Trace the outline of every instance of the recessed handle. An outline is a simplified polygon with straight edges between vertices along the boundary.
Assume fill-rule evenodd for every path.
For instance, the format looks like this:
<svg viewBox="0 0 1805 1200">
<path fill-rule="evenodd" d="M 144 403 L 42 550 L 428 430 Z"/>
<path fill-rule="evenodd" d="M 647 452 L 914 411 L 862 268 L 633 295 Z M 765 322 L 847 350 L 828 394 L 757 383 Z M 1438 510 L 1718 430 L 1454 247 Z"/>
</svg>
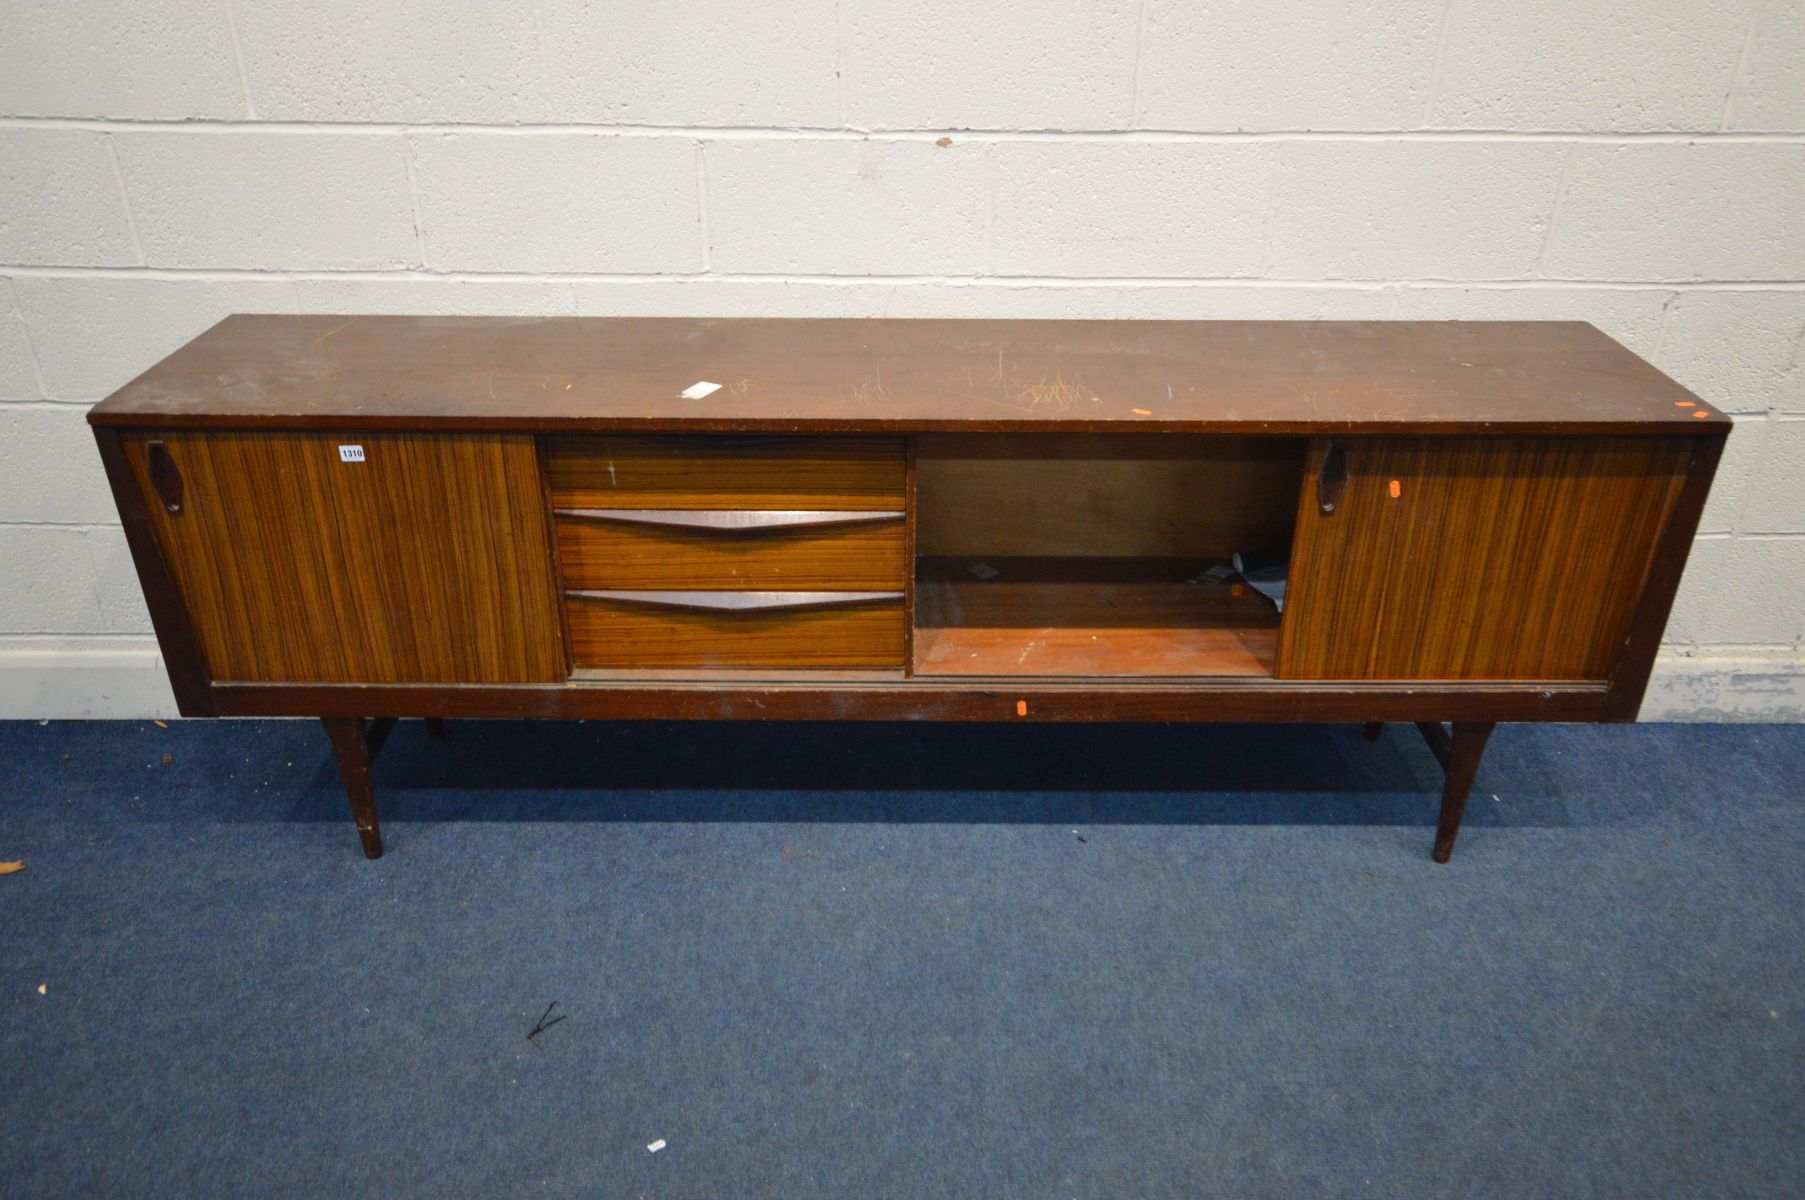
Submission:
<svg viewBox="0 0 1805 1200">
<path fill-rule="evenodd" d="M 179 514 L 183 511 L 183 481 L 179 470 L 166 444 L 161 441 L 151 441 L 147 443 L 149 476 L 168 513 Z"/>
<path fill-rule="evenodd" d="M 859 510 L 837 511 L 799 510 L 669 510 L 560 508 L 553 511 L 561 519 L 675 528 L 697 532 L 730 534 L 798 530 L 902 520 L 905 515 L 902 511 Z"/>
<path fill-rule="evenodd" d="M 904 598 L 904 592 L 804 592 L 572 590 L 566 592 L 567 597 L 657 607 L 728 613 L 750 613 L 822 608 L 836 608 L 899 601 Z"/>
<path fill-rule="evenodd" d="M 1320 510 L 1323 515 L 1332 515 L 1336 510 L 1345 491 L 1348 476 L 1345 444 L 1338 441 L 1330 444 L 1324 453 L 1319 469 L 1317 484 L 1317 497 Z"/>
</svg>

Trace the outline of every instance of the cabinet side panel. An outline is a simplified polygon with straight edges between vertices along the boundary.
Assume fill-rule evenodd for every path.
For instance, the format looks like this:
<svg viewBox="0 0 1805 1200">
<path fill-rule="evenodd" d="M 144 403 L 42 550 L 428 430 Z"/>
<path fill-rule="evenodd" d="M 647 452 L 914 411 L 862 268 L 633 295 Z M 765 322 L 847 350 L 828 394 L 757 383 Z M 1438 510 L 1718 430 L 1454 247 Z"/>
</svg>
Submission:
<svg viewBox="0 0 1805 1200">
<path fill-rule="evenodd" d="M 1284 679 L 1452 680 L 1602 680 L 1611 676 L 1658 541 L 1684 482 L 1689 450 L 1684 440 L 1619 438 L 1509 439 L 1348 439 L 1346 489 L 1334 514 L 1321 513 L 1313 483 L 1329 442 L 1312 445 L 1300 507 L 1278 673 Z"/>
<path fill-rule="evenodd" d="M 449 435 L 241 433 L 218 432 L 129 437 L 127 455 L 214 680 L 463 683 L 550 682 L 565 676 L 557 589 L 549 553 L 549 529 L 533 439 L 526 435 Z M 158 501 L 149 477 L 146 445 L 162 440 L 183 480 L 183 512 L 170 515 Z M 361 446 L 363 461 L 342 461 L 341 444 Z"/>
<path fill-rule="evenodd" d="M 116 428 L 96 427 L 93 432 L 111 490 L 178 707 L 184 717 L 217 716 L 205 662 L 180 593 L 160 545 L 150 512 L 152 498 L 146 496 L 129 460 L 124 436 Z"/>
</svg>

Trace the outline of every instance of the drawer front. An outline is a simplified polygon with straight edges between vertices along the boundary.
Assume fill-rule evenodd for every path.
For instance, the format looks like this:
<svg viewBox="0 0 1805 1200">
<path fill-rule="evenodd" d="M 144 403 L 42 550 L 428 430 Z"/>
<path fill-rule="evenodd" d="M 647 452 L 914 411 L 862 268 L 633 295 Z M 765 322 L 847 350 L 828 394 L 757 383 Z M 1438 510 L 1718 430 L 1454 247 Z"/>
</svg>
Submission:
<svg viewBox="0 0 1805 1200">
<path fill-rule="evenodd" d="M 901 590 L 904 585 L 904 524 L 901 512 L 875 520 L 846 521 L 860 514 L 815 513 L 783 514 L 816 522 L 783 526 L 719 527 L 649 523 L 639 516 L 575 518 L 561 513 L 557 527 L 560 557 L 566 589 L 757 589 L 864 591 Z M 721 514 L 757 518 L 756 513 Z"/>
<path fill-rule="evenodd" d="M 906 468 L 903 441 L 892 438 L 657 436 L 574 436 L 547 439 L 547 462 L 554 508 L 818 510 L 902 510 Z"/>
<path fill-rule="evenodd" d="M 735 668 L 868 669 L 901 668 L 904 651 L 904 610 L 901 595 L 888 595 L 881 599 L 823 606 L 741 610 L 700 608 L 571 594 L 568 607 L 574 666 L 581 668 Z"/>
</svg>

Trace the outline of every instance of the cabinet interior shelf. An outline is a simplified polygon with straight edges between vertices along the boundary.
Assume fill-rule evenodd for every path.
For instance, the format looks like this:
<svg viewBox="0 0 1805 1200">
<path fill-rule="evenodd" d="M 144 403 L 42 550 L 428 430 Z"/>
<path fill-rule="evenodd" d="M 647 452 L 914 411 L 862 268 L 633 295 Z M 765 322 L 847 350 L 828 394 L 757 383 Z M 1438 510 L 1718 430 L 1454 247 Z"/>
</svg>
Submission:
<svg viewBox="0 0 1805 1200">
<path fill-rule="evenodd" d="M 1203 576 L 1225 560 L 1208 558 L 1012 557 L 983 558 L 925 557 L 917 563 L 913 669 L 916 676 L 1062 677 L 1271 677 L 1276 662 L 1280 615 L 1272 603 L 1237 579 L 1214 583 Z"/>
</svg>

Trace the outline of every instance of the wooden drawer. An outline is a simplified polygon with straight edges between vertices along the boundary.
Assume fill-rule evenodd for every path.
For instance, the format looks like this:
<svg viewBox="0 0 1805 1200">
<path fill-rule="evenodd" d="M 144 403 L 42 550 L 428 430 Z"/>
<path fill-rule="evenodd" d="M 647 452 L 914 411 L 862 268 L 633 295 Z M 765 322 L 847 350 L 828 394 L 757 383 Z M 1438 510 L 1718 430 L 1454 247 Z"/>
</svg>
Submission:
<svg viewBox="0 0 1805 1200">
<path fill-rule="evenodd" d="M 579 668 L 901 668 L 903 659 L 905 620 L 902 593 L 614 592 L 570 592 L 567 599 L 574 665 Z"/>
<path fill-rule="evenodd" d="M 565 588 L 574 589 L 755 589 L 866 591 L 901 590 L 905 582 L 903 513 L 716 510 L 589 510 L 580 518 L 567 509 L 560 513 L 557 530 Z"/>
<path fill-rule="evenodd" d="M 901 510 L 905 488 L 905 450 L 901 439 L 824 437 L 704 436 L 573 436 L 547 438 L 546 449 L 554 508 L 657 509 Z"/>
</svg>

